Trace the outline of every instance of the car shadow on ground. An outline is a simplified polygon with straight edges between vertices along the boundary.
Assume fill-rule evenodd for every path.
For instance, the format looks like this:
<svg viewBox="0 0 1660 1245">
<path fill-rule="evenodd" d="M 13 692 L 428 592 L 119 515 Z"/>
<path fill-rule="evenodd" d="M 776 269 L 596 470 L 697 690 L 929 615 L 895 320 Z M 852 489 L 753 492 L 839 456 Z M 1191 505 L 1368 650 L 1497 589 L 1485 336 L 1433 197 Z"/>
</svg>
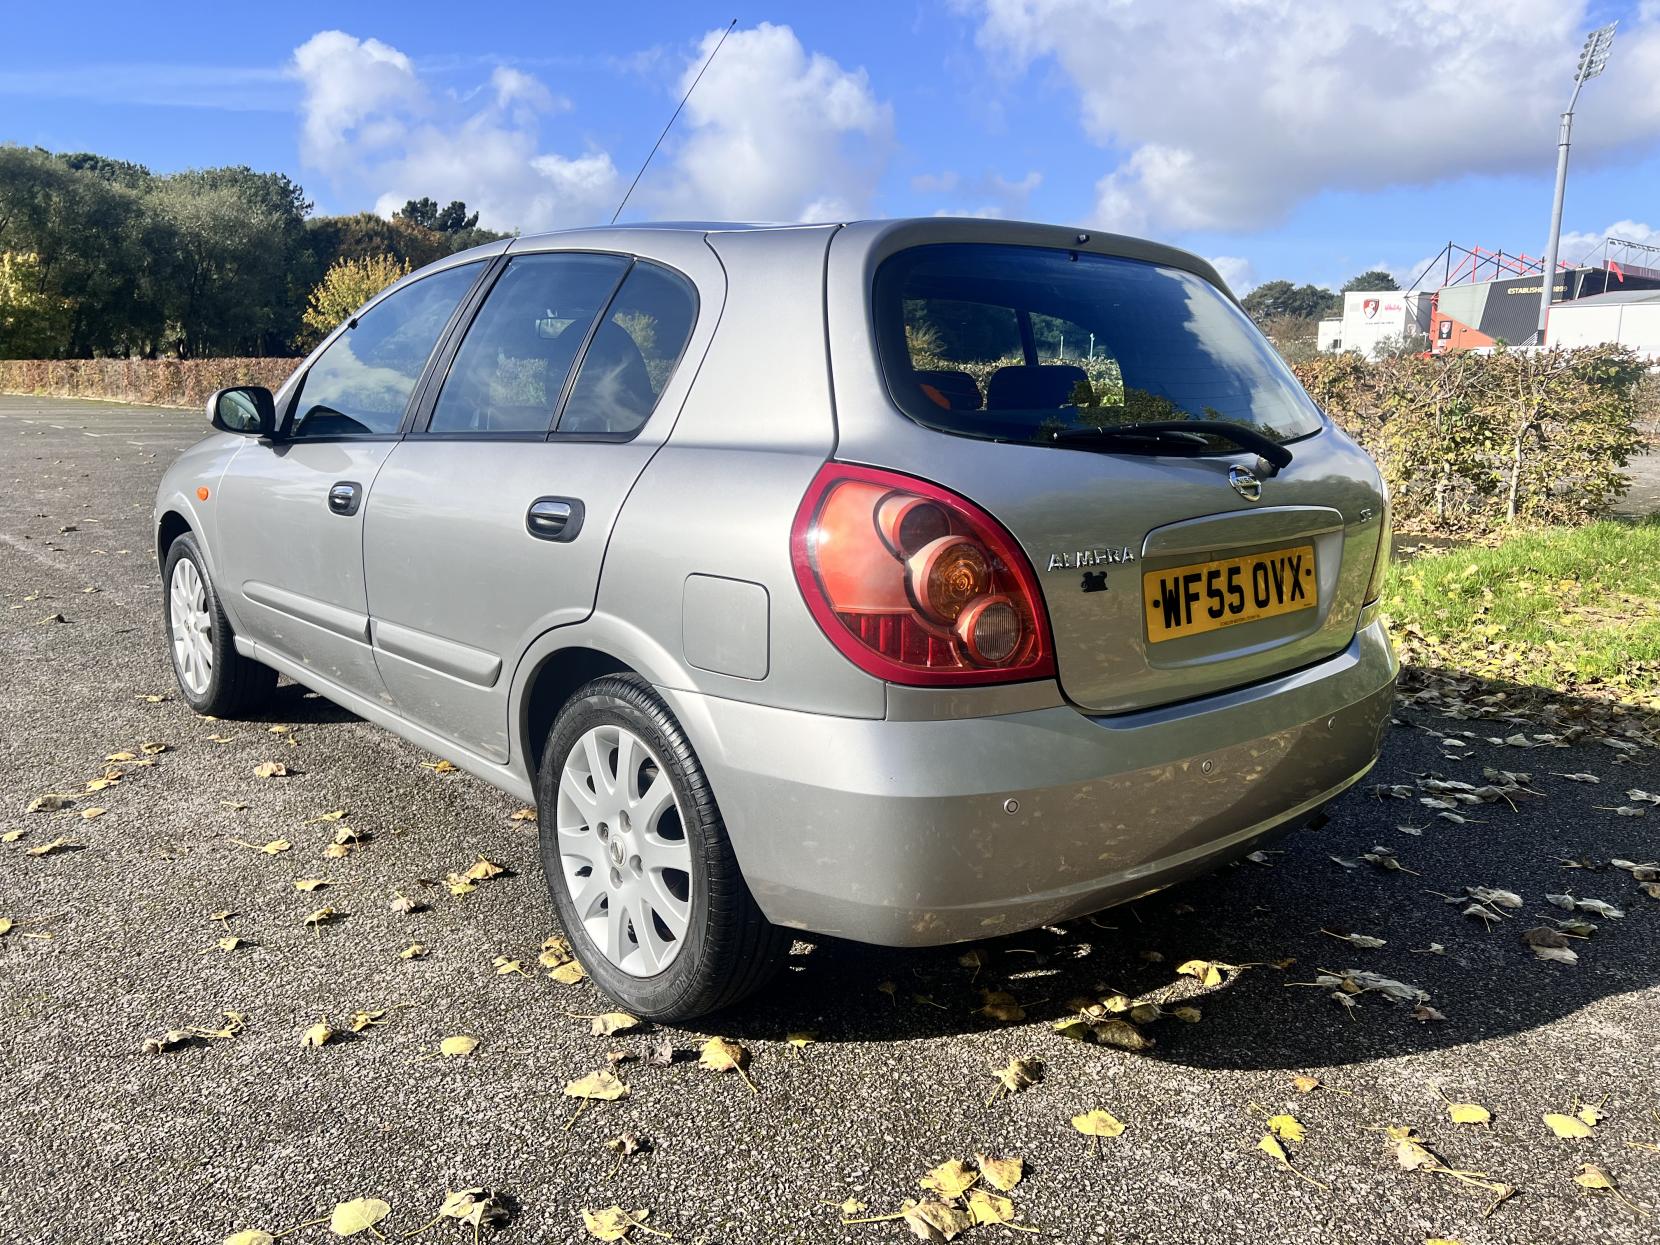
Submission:
<svg viewBox="0 0 1660 1245">
<path fill-rule="evenodd" d="M 997 940 L 938 949 L 895 951 L 829 940 L 798 948 L 781 980 L 752 1002 L 710 1019 L 709 1032 L 774 1041 L 807 1030 L 820 1042 L 928 1039 L 995 1028 L 1019 1020 L 1065 1024 L 1087 1001 L 1157 1003 L 1167 1014 L 1133 1029 L 1154 1043 L 1147 1056 L 1186 1066 L 1237 1069 L 1293 1068 L 1355 1062 L 1464 1044 L 1533 1029 L 1603 998 L 1660 982 L 1660 901 L 1609 860 L 1653 862 L 1660 807 L 1628 800 L 1625 790 L 1660 788 L 1660 714 L 1525 689 L 1444 669 L 1408 669 L 1391 734 L 1374 774 L 1331 805 L 1329 822 L 1271 843 L 1267 854 L 1096 916 Z M 1436 809 L 1419 801 L 1446 797 L 1418 784 L 1442 778 L 1489 787 L 1483 768 L 1531 775 L 1525 786 L 1542 793 Z M 1568 938 L 1578 963 L 1546 962 L 1523 941 L 1522 931 L 1578 916 L 1600 927 L 1587 938 Z M 1351 995 L 1319 975 L 1374 972 L 1425 993 L 1428 1013 L 1371 988 Z M 1554 906 L 1547 893 L 1605 901 L 1626 914 L 1617 918 Z M 1521 899 L 1487 904 L 1485 916 L 1467 915 L 1469 887 L 1497 888 Z M 1191 959 L 1222 965 L 1210 985 L 1176 970 Z M 1392 852 L 1401 869 L 1365 860 L 1375 846 Z M 1384 946 L 1357 946 L 1332 936 L 1352 934 L 1384 939 Z M 1647 809 L 1642 818 L 1611 812 L 1620 805 Z M 1175 1017 L 1177 1007 L 1197 1008 L 1197 1020 Z M 1565 749 L 1535 735 L 1574 738 Z M 1592 773 L 1598 784 L 1558 776 Z"/>
<path fill-rule="evenodd" d="M 273 724 L 295 726 L 347 722 L 361 719 L 354 713 L 304 686 L 284 679 L 279 685 L 269 700 L 260 704 L 257 713 L 257 720 Z"/>
</svg>

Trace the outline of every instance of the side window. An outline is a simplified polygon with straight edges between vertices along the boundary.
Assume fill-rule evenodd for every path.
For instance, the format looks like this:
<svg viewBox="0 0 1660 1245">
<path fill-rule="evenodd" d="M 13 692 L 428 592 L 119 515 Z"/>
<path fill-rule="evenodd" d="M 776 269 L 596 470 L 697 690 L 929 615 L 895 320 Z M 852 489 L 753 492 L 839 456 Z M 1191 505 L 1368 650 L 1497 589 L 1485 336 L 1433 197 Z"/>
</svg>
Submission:
<svg viewBox="0 0 1660 1245">
<path fill-rule="evenodd" d="M 296 438 L 397 433 L 415 385 L 447 322 L 481 272 L 479 263 L 452 268 L 414 282 L 377 303 L 340 336 L 316 359 L 300 385 L 290 435 Z"/>
<path fill-rule="evenodd" d="M 697 315 L 697 297 L 687 279 L 656 265 L 641 260 L 630 270 L 585 353 L 557 429 L 561 433 L 633 435 L 650 416 L 689 340 Z"/>
<path fill-rule="evenodd" d="M 593 321 L 612 294 L 630 261 L 617 256 L 569 253 L 519 255 L 510 260 L 468 330 L 445 379 L 427 429 L 428 433 L 548 433 L 562 389 Z"/>
</svg>

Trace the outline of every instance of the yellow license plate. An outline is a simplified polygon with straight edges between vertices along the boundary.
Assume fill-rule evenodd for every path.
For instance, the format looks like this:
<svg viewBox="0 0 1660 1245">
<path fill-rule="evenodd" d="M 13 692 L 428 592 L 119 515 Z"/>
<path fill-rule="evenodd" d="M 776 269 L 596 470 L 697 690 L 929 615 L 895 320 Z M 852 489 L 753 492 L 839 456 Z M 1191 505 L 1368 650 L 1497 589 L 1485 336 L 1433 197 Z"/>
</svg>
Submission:
<svg viewBox="0 0 1660 1245">
<path fill-rule="evenodd" d="M 1317 581 L 1313 546 L 1305 545 L 1275 551 L 1146 572 L 1143 577 L 1148 639 L 1152 643 L 1189 636 L 1311 608 L 1317 606 Z"/>
</svg>

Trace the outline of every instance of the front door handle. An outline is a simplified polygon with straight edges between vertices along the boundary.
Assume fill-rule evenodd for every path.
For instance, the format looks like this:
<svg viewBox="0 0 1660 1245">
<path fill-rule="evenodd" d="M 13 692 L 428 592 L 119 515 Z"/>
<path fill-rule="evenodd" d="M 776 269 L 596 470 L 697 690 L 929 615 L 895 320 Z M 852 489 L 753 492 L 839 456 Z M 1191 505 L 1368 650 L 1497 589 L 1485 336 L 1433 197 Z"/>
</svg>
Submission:
<svg viewBox="0 0 1660 1245">
<path fill-rule="evenodd" d="M 543 497 L 534 501 L 527 511 L 526 520 L 527 531 L 535 538 L 563 543 L 573 540 L 580 531 L 584 516 L 584 505 L 580 500 L 564 497 Z"/>
<path fill-rule="evenodd" d="M 330 487 L 327 498 L 330 510 L 339 515 L 348 517 L 356 514 L 360 506 L 362 495 L 362 486 L 356 481 L 340 481 Z"/>
</svg>

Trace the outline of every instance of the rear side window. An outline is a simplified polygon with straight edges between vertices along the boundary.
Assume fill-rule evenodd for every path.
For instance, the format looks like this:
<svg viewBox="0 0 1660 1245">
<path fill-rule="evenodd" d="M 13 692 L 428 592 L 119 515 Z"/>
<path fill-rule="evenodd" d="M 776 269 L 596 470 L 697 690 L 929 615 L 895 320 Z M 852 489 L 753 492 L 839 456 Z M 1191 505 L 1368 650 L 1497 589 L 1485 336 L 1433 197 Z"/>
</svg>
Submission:
<svg viewBox="0 0 1660 1245">
<path fill-rule="evenodd" d="M 471 262 L 422 278 L 390 294 L 361 315 L 327 347 L 304 376 L 296 401 L 292 437 L 308 437 L 394 434 L 399 431 L 407 402 L 431 353 L 450 318 L 479 275 L 481 265 Z"/>
<path fill-rule="evenodd" d="M 591 327 L 611 296 L 630 261 L 614 255 L 551 253 L 512 257 L 477 314 L 452 363 L 428 425 L 429 434 L 548 433 L 561 392 Z"/>
<path fill-rule="evenodd" d="M 919 423 L 959 435 L 1043 444 L 1065 429 L 1190 419 L 1200 434 L 1206 421 L 1232 422 L 1285 442 L 1319 430 L 1322 418 L 1284 364 L 1237 306 L 1211 284 L 1187 271 L 1133 259 L 1042 248 L 980 244 L 944 244 L 912 248 L 885 260 L 874 279 L 873 307 L 881 359 L 890 391 L 901 410 Z M 1217 437 L 1216 449 L 1237 453 L 1237 446 Z"/>
<path fill-rule="evenodd" d="M 692 285 L 677 273 L 641 260 L 631 269 L 604 316 L 585 354 L 556 431 L 563 433 L 632 436 L 651 415 L 689 340 L 697 313 L 697 300 Z"/>
</svg>

